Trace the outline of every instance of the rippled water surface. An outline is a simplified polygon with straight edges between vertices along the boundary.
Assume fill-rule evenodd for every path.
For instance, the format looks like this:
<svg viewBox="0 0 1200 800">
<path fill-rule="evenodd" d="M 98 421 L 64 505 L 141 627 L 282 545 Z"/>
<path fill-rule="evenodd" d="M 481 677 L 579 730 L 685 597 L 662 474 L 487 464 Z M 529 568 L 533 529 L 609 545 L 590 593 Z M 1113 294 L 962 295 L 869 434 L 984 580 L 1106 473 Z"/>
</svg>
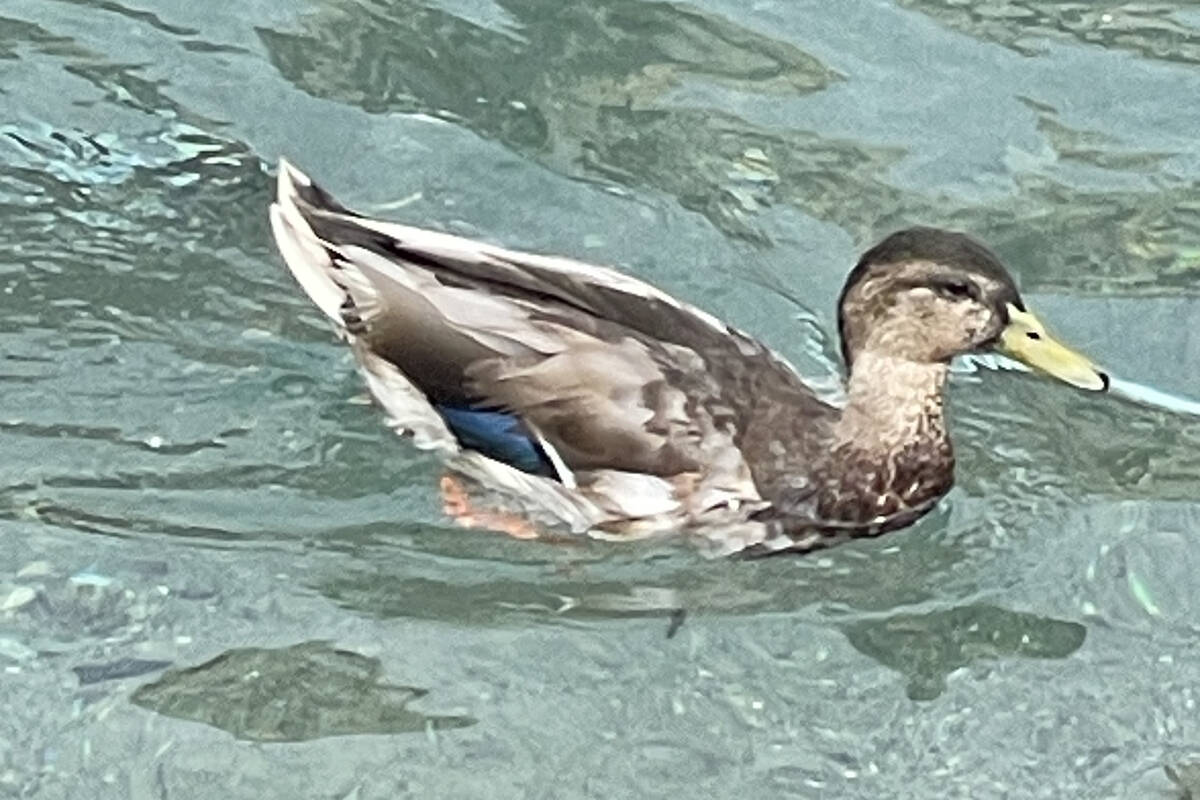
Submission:
<svg viewBox="0 0 1200 800">
<path fill-rule="evenodd" d="M 1200 788 L 1200 662 L 1195 658 L 1200 612 L 1200 423 L 1075 392 L 1020 374 L 959 371 L 950 391 L 960 484 L 936 512 L 913 529 L 811 558 L 708 562 L 683 545 L 534 544 L 455 529 L 439 515 L 436 463 L 393 438 L 369 406 L 347 355 L 274 254 L 265 218 L 275 158 L 286 153 L 348 201 L 369 211 L 504 243 L 616 263 L 757 333 L 819 379 L 833 371 L 832 304 L 854 254 L 883 233 L 915 221 L 969 229 L 992 243 L 1018 273 L 1026 294 L 1062 333 L 1126 378 L 1185 395 L 1200 396 L 1200 15 L 1191 3 L 725 0 L 295 0 L 5 0 L 0 6 L 0 776 L 0 796 L 61 798 L 734 797 L 1169 797 Z"/>
</svg>

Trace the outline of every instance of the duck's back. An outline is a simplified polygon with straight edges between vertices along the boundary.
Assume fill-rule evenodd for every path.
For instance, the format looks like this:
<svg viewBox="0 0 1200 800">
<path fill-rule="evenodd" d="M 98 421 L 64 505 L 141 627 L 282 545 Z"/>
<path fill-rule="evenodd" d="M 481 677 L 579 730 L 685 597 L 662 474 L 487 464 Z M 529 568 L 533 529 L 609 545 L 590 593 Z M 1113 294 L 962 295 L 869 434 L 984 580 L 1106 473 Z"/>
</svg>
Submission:
<svg viewBox="0 0 1200 800">
<path fill-rule="evenodd" d="M 582 497 L 597 508 L 601 522 L 657 516 L 693 521 L 716 509 L 751 509 L 769 504 L 762 488 L 780 484 L 779 472 L 804 470 L 805 451 L 818 442 L 835 411 L 818 400 L 788 364 L 750 337 L 640 281 L 613 270 L 564 259 L 521 253 L 445 234 L 366 218 L 347 210 L 295 169 L 282 163 L 272 225 L 282 254 L 306 292 L 351 342 L 373 393 L 397 425 L 446 450 L 470 451 Z M 789 445 L 781 426 L 787 418 L 789 433 L 809 432 Z"/>
</svg>

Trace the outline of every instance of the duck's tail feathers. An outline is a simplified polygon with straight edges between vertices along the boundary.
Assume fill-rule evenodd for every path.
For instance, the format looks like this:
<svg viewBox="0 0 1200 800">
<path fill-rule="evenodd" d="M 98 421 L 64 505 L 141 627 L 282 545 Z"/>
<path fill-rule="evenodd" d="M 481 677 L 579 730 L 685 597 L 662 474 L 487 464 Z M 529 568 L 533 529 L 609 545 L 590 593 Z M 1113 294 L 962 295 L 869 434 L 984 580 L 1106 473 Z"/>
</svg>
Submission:
<svg viewBox="0 0 1200 800">
<path fill-rule="evenodd" d="M 279 163 L 276 198 L 270 209 L 270 218 L 273 235 L 288 267 L 304 290 L 321 311 L 340 326 L 344 325 L 340 309 L 347 292 L 334 281 L 331 272 L 333 266 L 330 254 L 319 237 L 317 237 L 301 212 L 298 203 L 343 213 L 349 213 L 325 192 L 313 183 L 309 177 L 282 158 Z"/>
<path fill-rule="evenodd" d="M 390 426 L 400 434 L 410 436 L 419 448 L 439 451 L 444 455 L 457 455 L 460 449 L 454 436 L 423 394 L 393 365 L 358 342 L 347 322 L 346 311 L 354 282 L 363 278 L 355 272 L 339 268 L 327 243 L 315 234 L 304 213 L 316 209 L 350 215 L 345 209 L 311 181 L 309 177 L 281 158 L 277 181 L 277 196 L 270 208 L 271 227 L 280 251 L 288 267 L 304 290 L 319 309 L 337 325 L 340 332 L 351 343 L 357 362 L 372 395 L 385 412 Z"/>
<path fill-rule="evenodd" d="M 281 198 L 286 190 L 289 195 L 301 198 L 303 202 L 315 209 L 356 217 L 360 215 L 340 203 L 329 193 L 313 182 L 311 178 L 285 158 L 281 157 L 278 166 L 278 192 Z"/>
</svg>

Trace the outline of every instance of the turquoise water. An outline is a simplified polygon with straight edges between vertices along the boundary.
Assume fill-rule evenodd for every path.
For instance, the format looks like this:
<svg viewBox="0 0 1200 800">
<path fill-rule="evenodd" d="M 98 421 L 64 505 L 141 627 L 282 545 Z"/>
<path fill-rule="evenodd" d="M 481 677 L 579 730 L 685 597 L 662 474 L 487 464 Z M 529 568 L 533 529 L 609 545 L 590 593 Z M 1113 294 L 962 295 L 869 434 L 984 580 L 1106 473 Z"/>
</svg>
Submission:
<svg viewBox="0 0 1200 800">
<path fill-rule="evenodd" d="M 833 372 L 832 303 L 855 254 L 885 232 L 916 221 L 968 229 L 996 246 L 1051 326 L 1126 379 L 1200 397 L 1200 142 L 1200 15 L 1190 3 L 896 2 L 553 0 L 307 0 L 303 2 L 4 0 L 0 13 L 0 662 L 0 795 L 18 797 L 613 798 L 689 793 L 702 797 L 1172 797 L 1200 759 L 1195 575 L 1200 571 L 1200 423 L 1014 374 L 960 370 L 950 391 L 960 484 L 935 513 L 910 530 L 804 559 L 707 562 L 683 545 L 532 544 L 456 529 L 439 516 L 437 464 L 394 438 L 367 404 L 348 356 L 275 256 L 266 222 L 274 161 L 284 153 L 353 205 L 409 222 L 622 266 L 756 333 L 820 379 Z"/>
</svg>

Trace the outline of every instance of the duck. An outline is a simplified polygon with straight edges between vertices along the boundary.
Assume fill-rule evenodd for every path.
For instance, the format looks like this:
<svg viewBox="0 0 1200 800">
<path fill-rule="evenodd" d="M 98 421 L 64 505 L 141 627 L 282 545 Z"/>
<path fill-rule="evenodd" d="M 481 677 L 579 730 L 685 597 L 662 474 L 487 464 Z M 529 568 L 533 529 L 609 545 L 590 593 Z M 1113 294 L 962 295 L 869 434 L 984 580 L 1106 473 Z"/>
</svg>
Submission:
<svg viewBox="0 0 1200 800">
<path fill-rule="evenodd" d="M 843 402 L 824 400 L 784 358 L 759 340 L 700 309 L 617 269 L 555 256 L 536 254 L 359 214 L 344 206 L 290 162 L 281 158 L 269 221 L 280 255 L 301 288 L 347 343 L 369 392 L 391 428 L 444 459 L 443 495 L 448 511 L 472 524 L 535 537 L 539 532 L 617 540 L 681 534 L 714 555 L 808 552 L 905 528 L 929 512 L 953 485 L 955 460 L 944 404 L 950 361 L 960 355 L 994 350 L 1081 391 L 1107 392 L 1110 376 L 1090 360 L 1057 340 L 1026 306 L 1010 273 L 993 250 L 965 233 L 918 226 L 893 233 L 865 251 L 849 273 L 837 301 L 837 328 L 845 370 Z M 496 505 L 472 514 L 480 493 Z"/>
</svg>

